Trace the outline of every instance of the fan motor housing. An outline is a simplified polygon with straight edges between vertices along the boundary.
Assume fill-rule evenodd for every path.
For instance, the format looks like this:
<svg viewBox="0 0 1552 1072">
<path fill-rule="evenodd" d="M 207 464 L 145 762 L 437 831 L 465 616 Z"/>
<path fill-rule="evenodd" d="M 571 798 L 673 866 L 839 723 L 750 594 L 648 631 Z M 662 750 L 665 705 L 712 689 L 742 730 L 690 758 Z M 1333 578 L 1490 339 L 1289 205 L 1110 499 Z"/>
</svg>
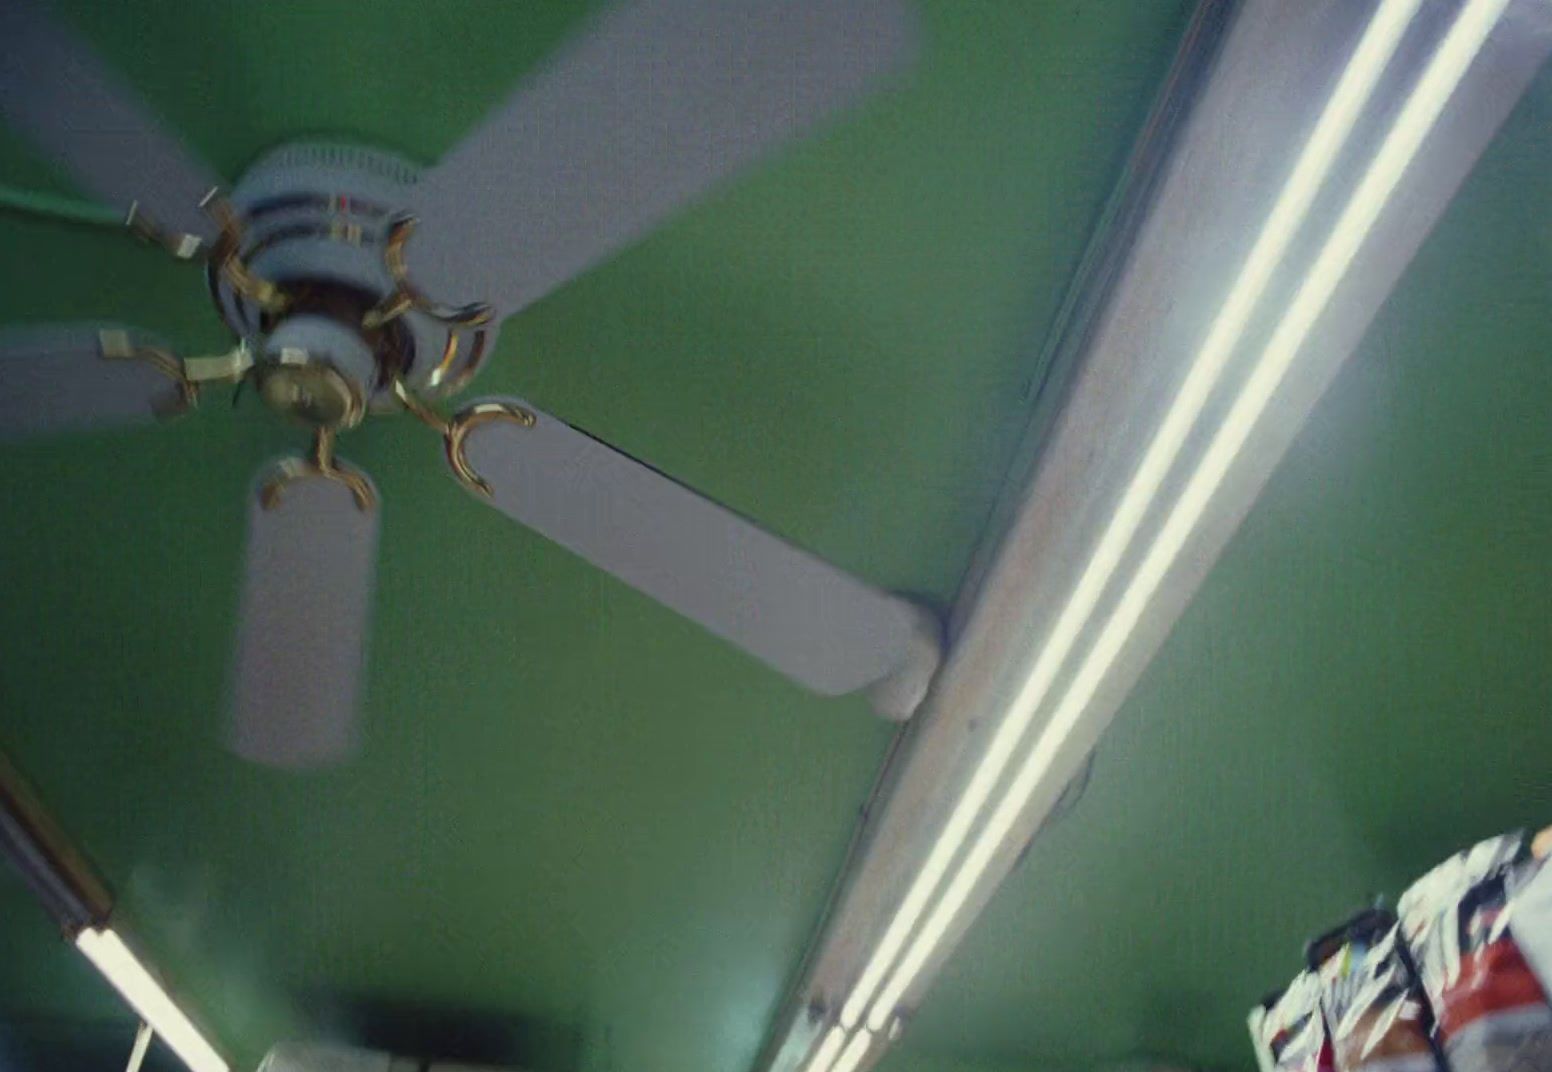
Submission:
<svg viewBox="0 0 1552 1072">
<path fill-rule="evenodd" d="M 240 337 L 266 340 L 259 346 L 259 382 L 266 401 L 310 423 L 351 423 L 349 395 L 356 392 L 367 411 L 386 411 L 399 407 L 390 389 L 389 374 L 397 374 L 422 397 L 441 398 L 461 390 L 480 369 L 495 340 L 496 321 L 473 326 L 450 324 L 413 307 L 378 328 L 363 327 L 363 317 L 397 290 L 383 256 L 390 224 L 412 211 L 419 168 L 395 154 L 357 146 L 328 143 L 294 143 L 265 154 L 238 182 L 228 198 L 242 225 L 241 261 L 250 273 L 280 288 L 288 298 L 285 311 L 275 314 L 238 289 L 224 272 L 212 271 L 209 285 L 220 315 Z M 479 295 L 436 295 L 438 299 L 459 303 L 479 300 Z M 407 256 L 413 267 L 413 238 Z"/>
</svg>

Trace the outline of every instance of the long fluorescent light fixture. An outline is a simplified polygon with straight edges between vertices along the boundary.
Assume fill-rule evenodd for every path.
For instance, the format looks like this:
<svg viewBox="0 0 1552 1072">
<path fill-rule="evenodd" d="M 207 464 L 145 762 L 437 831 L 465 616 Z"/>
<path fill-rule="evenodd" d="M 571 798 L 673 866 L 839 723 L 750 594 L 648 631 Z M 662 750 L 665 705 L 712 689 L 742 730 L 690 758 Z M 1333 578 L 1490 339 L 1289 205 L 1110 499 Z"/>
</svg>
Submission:
<svg viewBox="0 0 1552 1072">
<path fill-rule="evenodd" d="M 1226 417 L 1118 604 L 995 811 L 880 995 L 870 1020 L 886 1021 L 942 938 L 1079 719 L 1217 490 L 1298 353 L 1302 344 L 1439 115 L 1510 0 L 1471 0 L 1459 15 L 1413 91 Z"/>
<path fill-rule="evenodd" d="M 833 1067 L 837 1058 L 846 1044 L 848 1038 L 846 1029 L 838 1025 L 831 1028 L 819 1044 L 808 1066 L 808 1072 L 834 1072 Z"/>
<path fill-rule="evenodd" d="M 1032 668 L 906 896 L 843 1007 L 840 1022 L 849 1028 L 857 1024 L 945 876 L 1038 711 L 1053 681 L 1094 610 L 1226 366 L 1274 272 L 1308 213 L 1421 0 L 1384 0 L 1371 21 L 1312 132 L 1172 404 Z M 880 1030 L 893 1010 L 879 1006 L 871 1025 Z"/>
<path fill-rule="evenodd" d="M 159 1035 L 192 1072 L 230 1072 L 227 1064 L 113 930 L 107 927 L 87 927 L 76 933 L 75 944 L 150 1027 Z"/>
<path fill-rule="evenodd" d="M 839 1058 L 828 1072 L 854 1072 L 871 1049 L 873 1038 L 870 1032 L 864 1029 L 856 1032 L 841 1052 Z"/>
<path fill-rule="evenodd" d="M 1124 591 L 1053 710 L 1044 702 L 1137 533 L 1223 373 L 1279 263 L 1283 259 L 1419 7 L 1419 0 L 1383 0 L 1358 43 L 1176 395 L 1089 560 L 974 773 L 842 1007 L 839 1026 L 825 1035 L 807 1065 L 808 1072 L 837 1072 L 847 1053 L 866 1054 L 872 1033 L 886 1030 L 899 1004 L 941 943 L 1075 729 L 1151 599 L 1186 544 L 1373 226 L 1510 0 L 1469 0 L 1442 39 L 1259 357 Z M 1051 711 L 989 816 L 986 807 L 1038 715 Z"/>
</svg>

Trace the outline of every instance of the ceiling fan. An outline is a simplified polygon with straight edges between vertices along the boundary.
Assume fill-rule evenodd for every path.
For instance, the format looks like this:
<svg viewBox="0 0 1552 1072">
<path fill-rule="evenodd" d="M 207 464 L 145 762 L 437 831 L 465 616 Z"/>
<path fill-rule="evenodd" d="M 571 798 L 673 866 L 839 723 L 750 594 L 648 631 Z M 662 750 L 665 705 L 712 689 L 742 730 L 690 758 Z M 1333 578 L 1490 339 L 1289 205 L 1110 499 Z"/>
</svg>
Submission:
<svg viewBox="0 0 1552 1072">
<path fill-rule="evenodd" d="M 262 157 L 228 191 L 81 40 L 30 0 L 0 0 L 0 115 L 87 193 L 123 210 L 129 230 L 202 268 L 217 311 L 238 342 L 223 356 L 179 358 L 142 330 L 93 323 L 0 332 L 0 438 L 124 424 L 185 410 L 211 384 L 251 383 L 268 407 L 312 429 L 311 454 L 278 461 L 254 485 L 232 679 L 232 747 L 245 758 L 284 767 L 335 762 L 353 748 L 378 527 L 377 492 L 368 477 L 335 456 L 336 438 L 369 417 L 408 413 L 440 432 L 452 476 L 472 494 L 822 695 L 866 690 L 880 714 L 902 720 L 917 706 L 942 655 L 938 623 L 910 600 L 872 588 L 597 439 L 515 398 L 478 400 L 445 417 L 437 403 L 467 387 L 490 351 L 501 321 L 618 251 L 717 183 L 861 99 L 913 58 L 914 26 L 903 0 L 638 0 L 611 8 L 500 104 L 437 164 L 425 169 L 371 147 L 316 143 L 287 144 Z"/>
</svg>

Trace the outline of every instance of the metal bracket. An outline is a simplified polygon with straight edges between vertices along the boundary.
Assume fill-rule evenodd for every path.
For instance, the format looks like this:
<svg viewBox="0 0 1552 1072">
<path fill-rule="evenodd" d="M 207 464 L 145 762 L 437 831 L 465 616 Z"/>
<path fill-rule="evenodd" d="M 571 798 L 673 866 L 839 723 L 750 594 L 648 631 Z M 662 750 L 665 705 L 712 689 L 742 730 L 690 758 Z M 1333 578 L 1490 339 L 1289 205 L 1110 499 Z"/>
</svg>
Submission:
<svg viewBox="0 0 1552 1072">
<path fill-rule="evenodd" d="M 161 348 L 137 345 L 131 340 L 128 332 L 120 329 L 102 330 L 98 334 L 99 351 L 104 360 L 119 361 L 139 361 L 149 365 L 172 381 L 177 390 L 177 398 L 169 403 L 157 403 L 156 412 L 159 417 L 171 417 L 183 413 L 197 405 L 197 385 L 186 376 L 184 364 L 173 354 Z"/>
<path fill-rule="evenodd" d="M 104 360 L 126 361 L 133 360 L 146 363 L 168 378 L 178 390 L 175 399 L 157 404 L 156 412 L 159 417 L 168 418 L 180 415 L 197 406 L 200 388 L 214 384 L 241 383 L 254 366 L 253 352 L 245 339 L 224 354 L 186 358 L 181 358 L 162 348 L 138 345 L 131 339 L 129 332 L 121 329 L 107 329 L 98 332 L 99 351 Z"/>
<path fill-rule="evenodd" d="M 254 273 L 241 258 L 242 229 L 239 217 L 219 188 L 215 187 L 208 191 L 198 205 L 218 226 L 220 232 L 212 242 L 200 236 L 166 229 L 142 209 L 138 202 L 132 202 L 124 225 L 138 237 L 162 248 L 179 260 L 204 260 L 227 281 L 239 296 L 253 302 L 269 313 L 280 313 L 289 305 L 289 298 L 278 286 Z"/>
<path fill-rule="evenodd" d="M 184 358 L 181 363 L 184 377 L 195 387 L 213 383 L 236 383 L 244 379 L 255 364 L 251 347 L 244 339 L 227 353 L 218 355 Z"/>
<path fill-rule="evenodd" d="M 536 423 L 536 416 L 531 412 L 514 404 L 502 402 L 484 402 L 474 404 L 460 411 L 449 421 L 445 435 L 445 448 L 448 460 L 457 479 L 469 490 L 486 497 L 492 494 L 491 487 L 468 462 L 465 451 L 465 441 L 473 430 L 483 425 L 497 421 L 511 421 L 525 428 L 532 428 Z"/>
<path fill-rule="evenodd" d="M 222 276 L 239 296 L 252 302 L 268 313 L 282 313 L 290 303 L 290 297 L 272 282 L 254 273 L 242 259 L 241 252 L 243 235 L 240 218 L 219 189 L 212 189 L 201 201 L 200 206 L 218 225 L 220 232 L 210 249 L 208 259 L 213 270 Z"/>
<path fill-rule="evenodd" d="M 334 453 L 336 433 L 332 427 L 319 427 L 315 432 L 312 454 L 307 458 L 286 458 L 278 462 L 260 485 L 258 494 L 260 506 L 266 510 L 273 509 L 280 503 L 286 486 L 298 480 L 322 477 L 343 484 L 351 493 L 359 509 L 364 512 L 374 509 L 377 503 L 377 496 L 371 484 L 363 474 L 338 462 Z"/>
<path fill-rule="evenodd" d="M 530 411 L 515 404 L 503 402 L 482 402 L 467 407 L 450 418 L 445 417 L 416 395 L 398 376 L 392 380 L 392 390 L 407 412 L 443 436 L 446 456 L 456 479 L 467 489 L 476 494 L 488 497 L 493 493 L 490 485 L 474 469 L 466 457 L 465 445 L 468 434 L 482 425 L 501 420 L 511 421 L 527 429 L 536 425 L 536 416 Z"/>
<path fill-rule="evenodd" d="M 418 311 L 440 322 L 459 329 L 477 327 L 487 323 L 493 318 L 493 307 L 484 303 L 473 303 L 459 307 L 442 304 L 430 299 L 409 280 L 404 249 L 418 222 L 413 215 L 404 214 L 397 217 L 389 224 L 383 247 L 384 264 L 394 284 L 394 290 L 364 316 L 362 325 L 370 330 L 376 329 L 412 310 Z"/>
<path fill-rule="evenodd" d="M 208 243 L 201 236 L 166 229 L 142 209 L 138 201 L 133 201 L 124 220 L 124 226 L 141 239 L 161 247 L 172 256 L 180 260 L 192 260 L 201 258 L 208 253 Z M 213 189 L 206 194 L 206 200 L 217 192 Z"/>
</svg>

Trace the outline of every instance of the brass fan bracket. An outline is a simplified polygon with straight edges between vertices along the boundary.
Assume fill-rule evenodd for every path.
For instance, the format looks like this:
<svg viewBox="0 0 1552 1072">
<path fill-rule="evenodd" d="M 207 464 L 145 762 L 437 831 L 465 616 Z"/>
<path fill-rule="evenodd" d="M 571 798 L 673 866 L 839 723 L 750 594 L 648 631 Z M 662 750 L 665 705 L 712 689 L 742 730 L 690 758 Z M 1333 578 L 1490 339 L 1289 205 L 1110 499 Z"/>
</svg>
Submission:
<svg viewBox="0 0 1552 1072">
<path fill-rule="evenodd" d="M 198 235 L 167 229 L 142 209 L 138 201 L 133 201 L 130 206 L 123 225 L 140 239 L 160 247 L 176 259 L 188 261 L 204 258 L 208 253 L 209 245 L 205 239 Z M 206 194 L 207 200 L 217 192 L 213 190 Z"/>
<path fill-rule="evenodd" d="M 280 503 L 285 488 L 294 481 L 320 477 L 338 482 L 350 491 L 359 510 L 367 512 L 376 508 L 377 496 L 369 481 L 361 472 L 337 462 L 334 452 L 337 431 L 331 427 L 316 428 L 312 454 L 307 458 L 294 457 L 280 460 L 260 484 L 258 495 L 261 507 L 266 510 L 272 509 Z"/>
<path fill-rule="evenodd" d="M 472 303 L 458 308 L 431 300 L 410 281 L 405 256 L 405 247 L 418 222 L 414 215 L 404 214 L 397 217 L 389 224 L 383 246 L 383 260 L 395 288 L 363 317 L 363 327 L 374 330 L 414 309 L 455 329 L 468 329 L 488 324 L 493 316 L 493 307 L 484 303 Z"/>
<path fill-rule="evenodd" d="M 247 341 L 243 340 L 226 353 L 217 355 L 185 358 L 181 361 L 182 375 L 196 388 L 211 384 L 229 384 L 241 382 L 254 367 L 253 353 Z"/>
<path fill-rule="evenodd" d="M 479 426 L 499 420 L 512 421 L 525 428 L 532 428 L 537 421 L 533 413 L 515 404 L 500 402 L 475 403 L 448 419 L 413 392 L 400 377 L 394 376 L 391 389 L 408 412 L 443 437 L 446 456 L 457 480 L 467 489 L 481 496 L 490 497 L 492 488 L 473 468 L 466 456 L 465 443 L 468 435 Z"/>
<path fill-rule="evenodd" d="M 207 258 L 213 271 L 224 279 L 239 297 L 252 302 L 267 313 L 278 314 L 286 311 L 290 303 L 290 296 L 275 284 L 252 271 L 242 257 L 243 232 L 241 222 L 235 210 L 218 189 L 212 189 L 201 202 L 201 207 L 219 227 L 219 233 L 209 250 Z"/>
<path fill-rule="evenodd" d="M 492 494 L 492 487 L 472 466 L 466 457 L 466 438 L 478 427 L 498 421 L 510 421 L 524 428 L 532 428 L 536 423 L 536 416 L 530 411 L 514 404 L 502 402 L 482 402 L 467 407 L 456 414 L 447 422 L 444 434 L 447 459 L 456 477 L 463 486 L 474 493 L 487 497 Z"/>
<path fill-rule="evenodd" d="M 405 382 L 399 374 L 394 373 L 391 380 L 391 390 L 406 411 L 422 423 L 433 429 L 445 438 L 451 429 L 449 420 L 413 391 Z"/>
<path fill-rule="evenodd" d="M 158 404 L 156 412 L 159 417 L 175 416 L 195 407 L 198 400 L 198 387 L 186 374 L 183 362 L 170 352 L 162 348 L 138 345 L 131 340 L 128 332 L 117 328 L 98 332 L 99 349 L 103 359 L 117 361 L 139 361 L 148 365 L 171 380 L 177 390 L 176 399 L 169 403 Z"/>
</svg>

